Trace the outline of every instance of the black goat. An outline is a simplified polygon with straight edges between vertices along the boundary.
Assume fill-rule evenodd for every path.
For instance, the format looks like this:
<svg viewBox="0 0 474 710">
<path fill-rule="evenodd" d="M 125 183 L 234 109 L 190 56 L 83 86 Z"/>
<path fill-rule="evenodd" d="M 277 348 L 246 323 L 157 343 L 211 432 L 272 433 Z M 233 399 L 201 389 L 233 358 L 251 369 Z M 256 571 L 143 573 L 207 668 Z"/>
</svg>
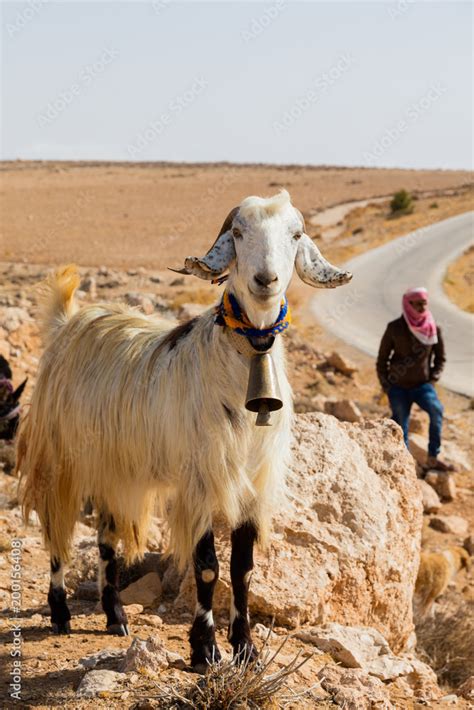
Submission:
<svg viewBox="0 0 474 710">
<path fill-rule="evenodd" d="M 12 378 L 12 372 L 9 363 L 4 357 L 0 355 L 0 439 L 7 440 L 13 439 L 19 422 L 20 405 L 19 402 L 27 381 L 27 378 L 14 390 L 11 382 Z"/>
</svg>

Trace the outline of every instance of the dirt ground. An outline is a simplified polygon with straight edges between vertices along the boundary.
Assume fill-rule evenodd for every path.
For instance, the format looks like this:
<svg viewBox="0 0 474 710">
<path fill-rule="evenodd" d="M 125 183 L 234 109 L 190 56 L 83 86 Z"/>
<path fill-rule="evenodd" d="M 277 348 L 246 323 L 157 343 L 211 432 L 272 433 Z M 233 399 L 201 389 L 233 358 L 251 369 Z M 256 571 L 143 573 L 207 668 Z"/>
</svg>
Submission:
<svg viewBox="0 0 474 710">
<path fill-rule="evenodd" d="M 390 196 L 400 188 L 415 191 L 457 190 L 472 181 L 467 171 L 428 171 L 286 166 L 215 164 L 150 164 L 19 162 L 2 163 L 0 185 L 3 208 L 0 248 L 0 261 L 23 261 L 48 264 L 75 262 L 81 265 L 106 265 L 122 268 L 142 266 L 159 269 L 181 264 L 184 256 L 207 249 L 214 239 L 227 213 L 246 196 L 253 194 L 272 194 L 282 188 L 288 189 L 295 204 L 306 216 L 326 206 L 377 196 Z"/>
<path fill-rule="evenodd" d="M 220 287 L 181 278 L 164 269 L 169 265 L 180 266 L 185 255 L 203 253 L 213 240 L 227 212 L 247 194 L 268 194 L 285 186 L 308 220 L 324 207 L 349 201 L 387 195 L 387 201 L 356 208 L 346 215 L 337 236 L 314 227 L 308 229 L 326 256 L 337 262 L 428 223 L 472 208 L 472 193 L 467 172 L 341 169 L 331 168 L 206 165 L 34 164 L 16 162 L 2 165 L 1 192 L 4 205 L 0 246 L 0 298 L 3 306 L 36 302 L 34 285 L 52 265 L 75 261 L 97 280 L 98 300 L 122 299 L 126 292 L 150 293 L 179 319 L 189 303 L 208 304 L 219 299 Z M 134 702 L 158 695 L 156 680 L 136 673 L 129 686 L 114 696 L 79 702 L 73 693 L 85 671 L 78 661 L 104 648 L 125 650 L 130 640 L 105 636 L 102 616 L 94 600 L 74 599 L 70 605 L 76 620 L 71 636 L 58 638 L 50 635 L 46 597 L 49 580 L 48 559 L 41 545 L 38 527 L 23 528 L 16 495 L 17 482 L 8 469 L 13 457 L 11 446 L 1 445 L 0 458 L 6 465 L 0 475 L 0 622 L 1 639 L 0 674 L 6 679 L 10 668 L 11 622 L 9 618 L 10 554 L 12 537 L 23 537 L 21 626 L 23 635 L 23 707 L 132 707 Z M 312 290 L 298 282 L 293 284 L 288 296 L 294 313 L 294 326 L 288 334 L 289 370 L 298 410 L 306 411 L 315 395 L 346 397 L 356 401 L 365 417 L 388 416 L 387 402 L 381 397 L 372 359 L 329 336 L 310 317 L 308 305 Z M 131 617 L 132 631 L 143 638 L 158 632 L 170 650 L 188 658 L 187 631 L 192 614 L 176 614 L 166 596 L 159 607 Z M 440 396 L 446 408 L 445 437 L 471 458 L 474 412 L 468 399 L 440 388 Z M 26 375 L 30 377 L 25 402 L 32 388 L 41 346 L 34 322 L 22 328 L 8 351 L 17 385 Z M 457 474 L 458 495 L 454 501 L 443 504 L 442 513 L 459 515 L 474 523 L 474 486 L 469 472 Z M 387 206 L 390 195 L 402 187 L 420 192 L 413 214 L 390 220 Z M 316 656 L 294 676 L 292 682 L 298 689 L 311 687 L 327 657 Z M 439 550 L 463 540 L 431 529 L 427 517 L 422 541 L 426 549 Z M 326 357 L 333 349 L 352 359 L 358 370 L 351 378 L 328 368 Z M 473 578 L 462 571 L 452 588 L 460 601 L 472 597 Z M 317 687 L 313 695 L 293 707 L 335 707 Z M 281 663 L 299 650 L 307 653 L 306 645 L 292 637 L 284 649 Z M 163 677 L 161 683 L 182 682 L 184 672 L 170 669 Z M 393 689 L 393 700 L 399 708 L 422 707 L 407 701 Z M 94 534 L 85 519 L 78 532 L 81 541 Z M 218 619 L 220 648 L 227 649 L 224 633 L 225 619 Z M 425 415 L 417 412 L 423 434 L 428 433 Z M 7 687 L 2 679 L 0 697 Z M 469 707 L 461 699 L 456 707 Z M 286 629 L 275 629 L 283 637 Z M 104 667 L 114 669 L 113 660 Z M 268 624 L 270 619 L 253 619 Z"/>
<path fill-rule="evenodd" d="M 444 283 L 444 287 L 449 298 L 462 309 L 474 314 L 474 246 L 472 246 L 452 264 L 448 269 Z"/>
</svg>

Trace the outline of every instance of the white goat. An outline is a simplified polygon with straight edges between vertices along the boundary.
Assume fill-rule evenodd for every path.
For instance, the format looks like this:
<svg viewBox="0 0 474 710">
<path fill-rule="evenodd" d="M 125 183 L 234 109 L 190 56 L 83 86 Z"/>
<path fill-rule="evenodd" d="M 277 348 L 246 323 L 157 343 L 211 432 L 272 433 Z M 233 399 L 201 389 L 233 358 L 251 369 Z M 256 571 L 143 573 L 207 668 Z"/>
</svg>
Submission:
<svg viewBox="0 0 474 710">
<path fill-rule="evenodd" d="M 72 298 L 80 279 L 74 267 L 68 267 L 51 279 L 47 287 L 48 313 L 45 323 L 47 342 L 29 412 L 22 422 L 18 440 L 18 465 L 24 484 L 22 497 L 26 517 L 32 509 L 37 511 L 51 556 L 51 582 L 49 598 L 53 631 L 68 633 L 70 617 L 64 587 L 64 565 L 68 560 L 71 537 L 83 500 L 91 498 L 99 514 L 99 587 L 109 633 L 128 634 L 126 615 L 120 603 L 117 588 L 116 545 L 121 538 L 127 561 L 144 553 L 150 514 L 158 501 L 170 524 L 172 550 L 180 567 L 193 557 L 197 589 L 197 609 L 190 636 L 193 666 L 218 657 L 212 614 L 212 595 L 219 574 L 212 530 L 214 516 L 223 517 L 232 527 L 231 579 L 233 589 L 229 635 L 235 653 L 254 654 L 247 612 L 248 583 L 254 540 L 265 542 L 276 500 L 283 491 L 291 438 L 292 396 L 286 373 L 282 339 L 263 332 L 240 338 L 256 350 L 271 347 L 284 404 L 270 428 L 255 427 L 255 416 L 244 407 L 249 368 L 249 354 L 241 354 L 229 327 L 216 327 L 216 309 L 170 331 L 170 324 L 118 305 L 91 305 L 77 311 Z M 295 266 L 300 277 L 312 286 L 331 287 L 346 283 L 352 276 L 331 266 L 304 232 L 304 221 L 284 191 L 271 198 L 249 197 L 229 214 L 214 245 L 203 258 L 189 257 L 185 262 L 185 272 L 209 280 L 229 272 L 227 288 L 256 330 L 273 328 Z"/>
</svg>

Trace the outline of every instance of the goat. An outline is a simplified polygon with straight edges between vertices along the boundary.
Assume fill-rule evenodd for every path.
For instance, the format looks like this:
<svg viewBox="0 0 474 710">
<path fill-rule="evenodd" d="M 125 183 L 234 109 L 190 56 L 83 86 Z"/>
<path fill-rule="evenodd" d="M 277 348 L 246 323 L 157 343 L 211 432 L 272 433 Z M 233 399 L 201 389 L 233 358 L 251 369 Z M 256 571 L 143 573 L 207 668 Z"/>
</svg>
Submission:
<svg viewBox="0 0 474 710">
<path fill-rule="evenodd" d="M 19 423 L 20 405 L 20 399 L 27 382 L 27 377 L 15 390 L 12 385 L 12 372 L 9 363 L 4 357 L 0 355 L 0 439 L 9 441 L 14 439 L 15 433 Z"/>
<path fill-rule="evenodd" d="M 422 619 L 431 609 L 434 603 L 446 590 L 449 584 L 459 571 L 464 567 L 468 569 L 470 564 L 470 558 L 468 552 L 461 546 L 451 546 L 439 553 L 434 552 L 430 553 L 426 552 L 421 552 L 420 564 L 415 586 L 414 597 L 414 609 L 417 616 Z"/>
<path fill-rule="evenodd" d="M 118 305 L 90 305 L 77 311 L 72 295 L 80 280 L 75 269 L 68 266 L 47 283 L 46 346 L 29 412 L 22 422 L 18 442 L 18 467 L 22 477 L 22 501 L 26 519 L 31 510 L 37 510 L 51 558 L 51 583 L 48 597 L 53 631 L 69 633 L 70 618 L 64 586 L 64 566 L 69 560 L 69 544 L 82 502 L 90 497 L 98 513 L 99 588 L 109 633 L 128 634 L 127 619 L 117 592 L 116 544 L 122 540 L 127 563 L 144 552 L 150 515 L 157 502 L 170 525 L 170 550 L 181 570 L 192 559 L 197 589 L 197 606 L 190 634 L 192 666 L 199 666 L 220 658 L 215 636 L 211 602 L 219 571 L 212 528 L 216 515 L 227 521 L 232 530 L 231 575 L 232 588 L 229 639 L 236 655 L 254 656 L 248 616 L 248 586 L 255 540 L 266 543 L 273 509 L 283 493 L 291 440 L 292 394 L 286 375 L 283 340 L 272 335 L 294 267 L 304 282 L 317 287 L 334 287 L 347 282 L 353 276 L 330 265 L 305 233 L 303 216 L 292 206 L 286 190 L 271 198 L 248 197 L 228 215 L 213 246 L 203 258 L 187 257 L 183 272 L 204 279 L 228 278 L 227 290 L 252 325 L 248 336 L 236 336 L 231 327 L 218 327 L 215 307 L 179 327 Z M 255 427 L 255 415 L 244 408 L 250 358 L 238 348 L 240 340 L 255 352 L 271 347 L 284 405 L 274 416 L 273 427 Z"/>
</svg>

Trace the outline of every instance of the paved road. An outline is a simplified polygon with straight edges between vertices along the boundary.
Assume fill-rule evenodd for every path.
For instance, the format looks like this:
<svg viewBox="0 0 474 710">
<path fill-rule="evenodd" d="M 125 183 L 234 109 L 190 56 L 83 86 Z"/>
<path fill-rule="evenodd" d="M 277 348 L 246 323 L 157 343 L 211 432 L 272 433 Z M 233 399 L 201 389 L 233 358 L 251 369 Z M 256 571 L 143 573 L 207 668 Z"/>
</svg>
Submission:
<svg viewBox="0 0 474 710">
<path fill-rule="evenodd" d="M 401 295 L 408 288 L 414 286 L 424 286 L 429 290 L 432 313 L 443 330 L 447 353 L 447 363 L 441 382 L 450 390 L 474 397 L 474 316 L 459 309 L 448 299 L 443 290 L 442 283 L 447 266 L 459 256 L 473 241 L 473 222 L 474 212 L 468 212 L 423 228 L 368 252 L 345 264 L 355 274 L 351 284 L 335 290 L 321 291 L 313 298 L 312 308 L 316 317 L 330 332 L 372 356 L 376 356 L 381 338 L 387 323 L 401 314 Z"/>
</svg>

